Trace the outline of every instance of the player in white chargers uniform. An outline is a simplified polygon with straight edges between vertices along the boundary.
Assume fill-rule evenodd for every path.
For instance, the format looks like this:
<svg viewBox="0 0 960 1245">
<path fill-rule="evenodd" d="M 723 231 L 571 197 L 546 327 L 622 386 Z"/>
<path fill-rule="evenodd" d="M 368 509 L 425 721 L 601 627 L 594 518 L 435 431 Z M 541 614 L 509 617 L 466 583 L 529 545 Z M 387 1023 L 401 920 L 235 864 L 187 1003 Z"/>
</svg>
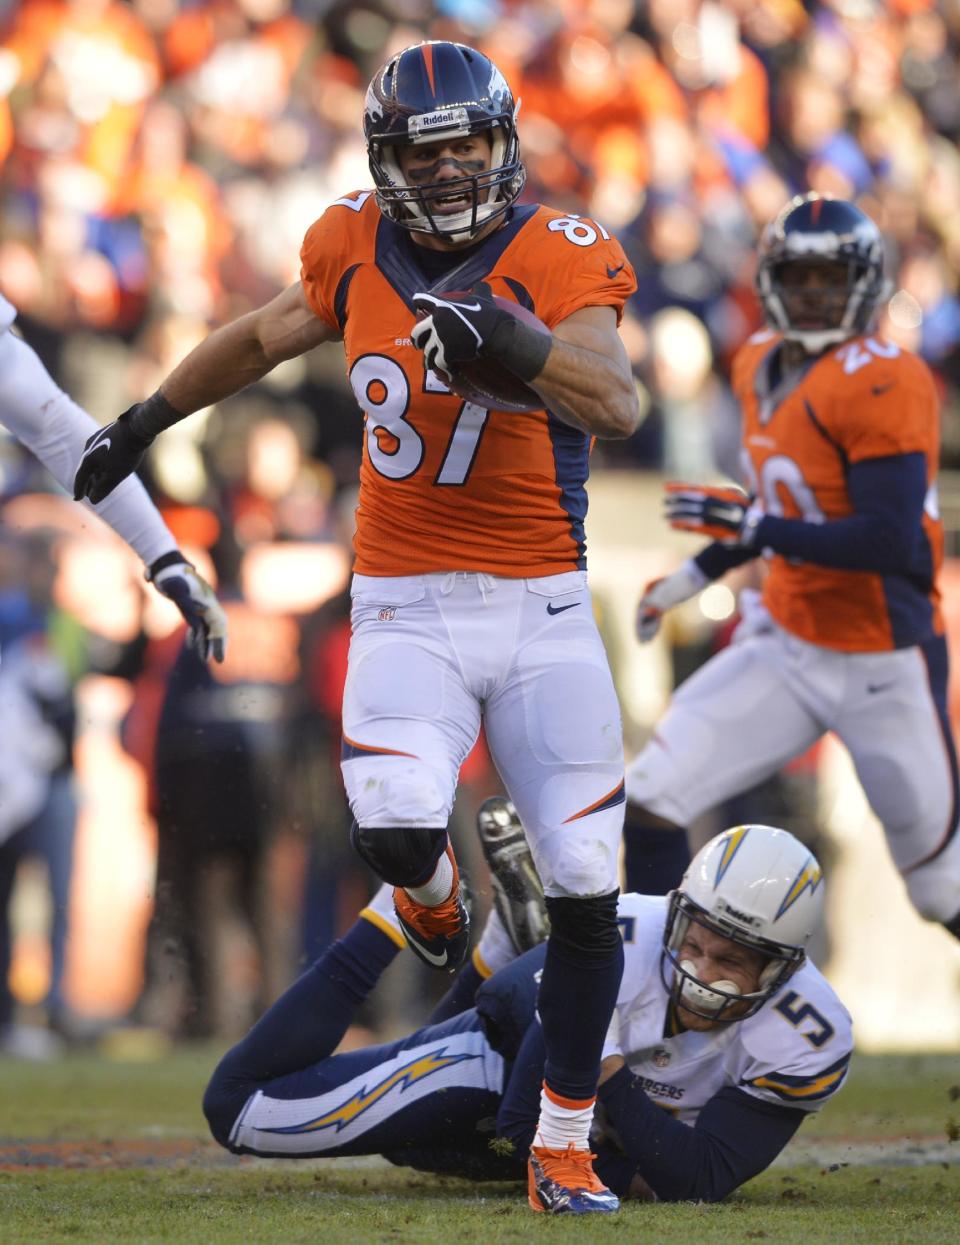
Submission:
<svg viewBox="0 0 960 1245">
<path fill-rule="evenodd" d="M 679 888 L 666 898 L 625 894 L 618 903 L 626 966 L 604 1053 L 592 1139 L 597 1173 L 621 1197 L 714 1201 L 768 1167 L 808 1114 L 817 1111 L 844 1083 L 852 1047 L 850 1017 L 823 976 L 805 957 L 804 947 L 821 917 L 824 882 L 810 851 L 784 830 L 743 825 L 718 835 L 696 855 Z M 477 989 L 474 1006 L 436 1022 L 395 1043 L 333 1054 L 360 1004 L 404 942 L 386 901 L 369 908 L 218 1065 L 205 1095 L 204 1109 L 216 1140 L 235 1152 L 290 1158 L 380 1153 L 395 1163 L 482 1179 L 522 1178 L 536 1123 L 545 1047 L 535 1004 L 544 957 L 542 944 L 499 968 Z M 494 968 L 507 941 L 493 916 L 473 961 Z"/>
<path fill-rule="evenodd" d="M 87 439 L 98 429 L 94 419 L 57 386 L 32 348 L 11 330 L 17 314 L 15 307 L 0 293 L 0 422 L 27 448 L 39 458 L 62 487 L 72 494 L 74 467 Z M 189 638 L 204 659 L 211 655 L 222 662 L 226 640 L 226 617 L 213 592 L 180 551 L 173 536 L 138 478 L 128 479 L 106 499 L 95 506 L 84 503 L 134 549 L 144 563 L 147 579 L 177 606 L 189 629 Z"/>
<path fill-rule="evenodd" d="M 661 970 L 661 939 L 667 904 L 666 898 L 627 894 L 618 905 L 625 943 L 625 977 L 603 1056 L 620 1055 L 654 1101 L 686 1123 L 694 1124 L 702 1108 L 725 1086 L 737 1085 L 750 1095 L 775 1104 L 786 1103 L 805 1111 L 816 1111 L 843 1081 L 850 1053 L 850 1019 L 830 985 L 813 963 L 806 960 L 774 1003 L 741 1022 L 704 1033 L 687 1030 L 664 1036 L 665 1006 L 669 996 Z"/>
</svg>

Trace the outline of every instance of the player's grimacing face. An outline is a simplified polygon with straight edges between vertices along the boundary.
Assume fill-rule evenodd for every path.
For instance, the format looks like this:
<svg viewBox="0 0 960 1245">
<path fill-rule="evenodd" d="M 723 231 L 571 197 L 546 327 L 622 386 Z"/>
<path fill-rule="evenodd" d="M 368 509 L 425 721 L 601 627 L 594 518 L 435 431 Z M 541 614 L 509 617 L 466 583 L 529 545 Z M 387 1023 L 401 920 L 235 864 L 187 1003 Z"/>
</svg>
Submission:
<svg viewBox="0 0 960 1245">
<path fill-rule="evenodd" d="M 760 977 L 767 960 L 760 952 L 739 944 L 696 922 L 691 922 L 677 953 L 677 960 L 691 964 L 689 971 L 707 986 L 720 982 L 733 982 L 744 996 L 756 992 L 760 987 Z M 682 1021 L 687 1028 L 700 1031 L 712 1029 L 720 1022 L 700 1016 L 686 1008 L 681 1002 L 678 1007 Z M 730 1021 L 748 1009 L 749 1002 L 732 1004 L 723 1012 L 723 1020 Z"/>
<path fill-rule="evenodd" d="M 485 172 L 491 168 L 492 141 L 488 131 L 442 142 L 414 145 L 403 145 L 397 150 L 401 171 L 408 184 L 424 187 L 442 184 Z M 450 215 L 469 209 L 472 201 L 469 188 L 458 188 L 458 192 L 446 197 L 430 197 L 431 211 L 437 215 Z M 480 201 L 485 201 L 488 192 L 482 192 Z"/>
</svg>

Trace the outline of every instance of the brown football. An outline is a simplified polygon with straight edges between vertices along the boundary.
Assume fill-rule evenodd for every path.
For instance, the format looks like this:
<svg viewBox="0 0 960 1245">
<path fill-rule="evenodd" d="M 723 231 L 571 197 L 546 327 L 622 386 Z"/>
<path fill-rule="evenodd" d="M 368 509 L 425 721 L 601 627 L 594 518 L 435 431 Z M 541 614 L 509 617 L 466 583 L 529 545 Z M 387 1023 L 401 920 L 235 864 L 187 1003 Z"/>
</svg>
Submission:
<svg viewBox="0 0 960 1245">
<path fill-rule="evenodd" d="M 523 413 L 544 410 L 544 401 L 534 390 L 508 369 L 492 358 L 478 357 L 473 360 L 457 365 L 449 383 L 450 389 L 459 396 L 486 409 Z M 506 298 L 494 295 L 497 306 L 538 331 L 549 334 L 550 330 L 535 314 L 516 302 Z M 438 297 L 460 298 L 469 296 L 469 291 L 438 291 Z"/>
</svg>

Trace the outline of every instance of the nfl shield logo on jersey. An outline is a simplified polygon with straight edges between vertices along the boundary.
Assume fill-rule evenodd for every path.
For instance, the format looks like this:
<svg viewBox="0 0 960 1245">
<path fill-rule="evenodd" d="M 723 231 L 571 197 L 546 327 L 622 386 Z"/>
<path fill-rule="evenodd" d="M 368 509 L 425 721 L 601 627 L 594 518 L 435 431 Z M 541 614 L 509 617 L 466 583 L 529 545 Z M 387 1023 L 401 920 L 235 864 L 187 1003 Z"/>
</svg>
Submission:
<svg viewBox="0 0 960 1245">
<path fill-rule="evenodd" d="M 670 1063 L 671 1055 L 669 1051 L 663 1048 L 658 1048 L 653 1051 L 652 1060 L 655 1066 L 659 1068 L 665 1067 Z"/>
<path fill-rule="evenodd" d="M 378 613 L 378 621 L 392 621 L 396 615 L 396 606 L 388 606 L 380 609 Z"/>
</svg>

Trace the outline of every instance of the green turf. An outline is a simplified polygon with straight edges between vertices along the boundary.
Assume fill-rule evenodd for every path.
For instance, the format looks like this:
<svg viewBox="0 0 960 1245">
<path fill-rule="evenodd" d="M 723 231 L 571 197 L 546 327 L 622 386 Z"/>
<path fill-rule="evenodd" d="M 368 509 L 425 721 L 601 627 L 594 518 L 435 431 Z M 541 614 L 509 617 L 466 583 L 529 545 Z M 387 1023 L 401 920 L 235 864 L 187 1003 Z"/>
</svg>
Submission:
<svg viewBox="0 0 960 1245">
<path fill-rule="evenodd" d="M 183 1168 L 110 1172 L 44 1171 L 16 1177 L 0 1176 L 0 1232 L 8 1242 L 194 1242 L 217 1245 L 242 1241 L 358 1245 L 368 1241 L 415 1242 L 419 1245 L 494 1245 L 535 1240 L 591 1242 L 609 1240 L 715 1245 L 764 1239 L 782 1245 L 834 1245 L 859 1242 L 882 1245 L 955 1245 L 959 1232 L 960 1169 L 847 1169 L 823 1175 L 817 1168 L 797 1169 L 789 1175 L 768 1172 L 721 1206 L 626 1206 L 618 1216 L 571 1220 L 535 1218 L 525 1207 L 519 1188 L 486 1188 L 390 1170 L 380 1173 L 257 1170 L 201 1171 Z"/>
<path fill-rule="evenodd" d="M 365 1245 L 369 1241 L 423 1245 L 495 1245 L 544 1239 L 590 1244 L 602 1240 L 700 1245 L 769 1241 L 773 1244 L 955 1245 L 960 1239 L 960 1167 L 947 1147 L 950 1162 L 911 1167 L 825 1165 L 815 1162 L 772 1169 L 719 1206 L 626 1206 L 619 1216 L 549 1221 L 528 1212 L 519 1186 L 479 1186 L 388 1168 L 234 1160 L 207 1146 L 196 1161 L 128 1168 L 51 1166 L 0 1171 L 0 1241 L 28 1245 L 33 1242 L 169 1242 L 173 1243 L 310 1242 L 314 1245 Z M 151 1139 L 207 1140 L 198 1100 L 218 1052 L 200 1048 L 183 1050 L 153 1064 L 114 1063 L 86 1054 L 43 1066 L 0 1061 L 0 1145 L 86 1141 L 151 1143 Z M 860 1057 L 855 1060 L 848 1087 L 799 1135 L 804 1139 L 916 1137 L 945 1139 L 960 1116 L 960 1060 L 943 1057 Z"/>
</svg>

